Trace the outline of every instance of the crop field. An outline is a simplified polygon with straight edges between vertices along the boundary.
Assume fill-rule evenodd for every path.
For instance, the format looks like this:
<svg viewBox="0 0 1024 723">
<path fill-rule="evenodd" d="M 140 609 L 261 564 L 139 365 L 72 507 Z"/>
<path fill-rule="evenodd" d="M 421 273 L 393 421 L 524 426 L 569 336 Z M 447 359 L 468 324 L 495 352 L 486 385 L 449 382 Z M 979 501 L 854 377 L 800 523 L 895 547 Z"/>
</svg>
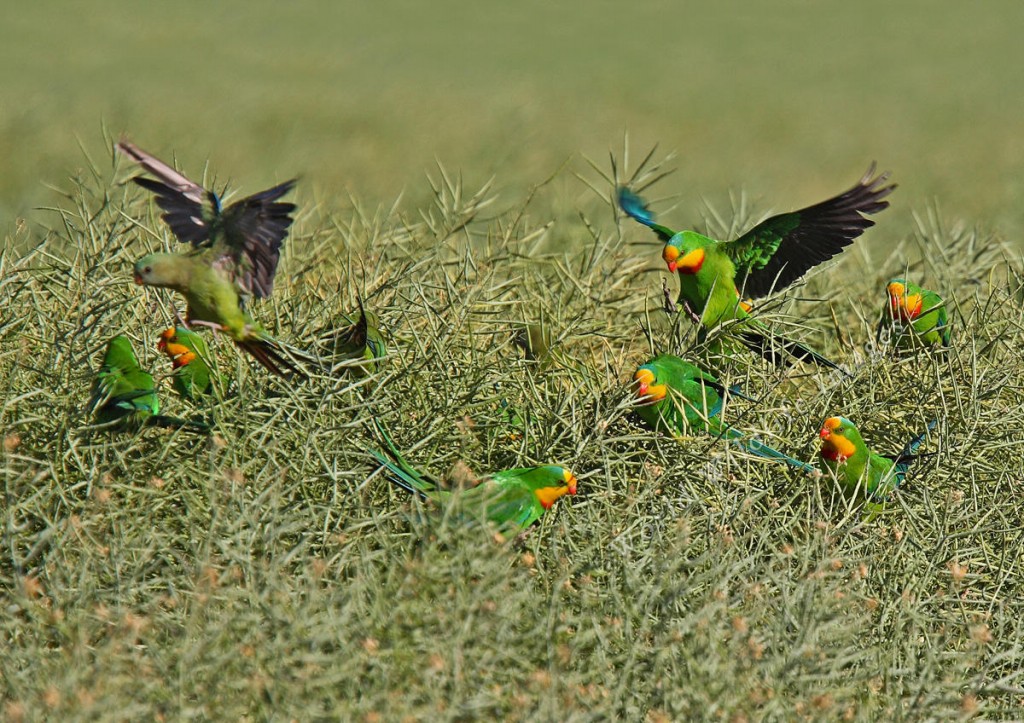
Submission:
<svg viewBox="0 0 1024 723">
<path fill-rule="evenodd" d="M 1024 53 L 1016 37 L 1024 14 L 1021 4 L 799 2 L 582 4 L 255 3 L 96 3 L 20 3 L 0 29 L 0 158 L 0 385 L 0 604 L 0 718 L 7 720 L 887 720 L 1008 720 L 1024 718 L 1024 443 L 1024 266 L 1020 258 L 1024 188 Z M 132 284 L 132 264 L 151 251 L 182 251 L 149 194 L 128 181 L 141 170 L 111 148 L 122 135 L 235 200 L 298 175 L 296 219 L 284 244 L 273 294 L 249 308 L 271 335 L 302 351 L 326 331 L 345 327 L 361 302 L 378 316 L 389 353 L 370 377 L 323 369 L 287 379 L 271 376 L 222 335 L 204 331 L 222 386 L 198 403 L 177 396 L 157 339 L 184 309 L 179 294 Z M 776 368 L 748 353 L 716 357 L 684 314 L 665 311 L 679 284 L 665 269 L 659 240 L 616 208 L 615 187 L 641 168 L 673 172 L 644 190 L 663 224 L 732 239 L 770 214 L 809 205 L 848 188 L 874 159 L 899 185 L 874 227 L 836 259 L 756 307 L 759 319 L 838 362 L 847 374 L 804 364 Z M 876 518 L 843 495 L 830 473 L 808 474 L 697 432 L 677 439 L 645 427 L 635 413 L 634 369 L 660 351 L 699 361 L 742 390 L 721 411 L 725 422 L 821 470 L 819 429 L 834 414 L 855 420 L 873 450 L 891 454 L 937 419 L 904 483 Z M 377 420 L 411 462 L 456 486 L 508 468 L 554 462 L 572 468 L 580 485 L 519 536 L 465 521 L 390 484 L 374 456 Z M 96 430 L 86 405 L 107 341 L 124 333 L 155 378 L 164 413 L 211 423 L 209 434 L 180 429 Z M 949 350 L 897 356 L 875 342 L 886 280 L 903 274 L 943 294 L 954 329 Z M 526 324 L 544 324 L 553 339 L 550 365 L 526 358 L 514 339 Z"/>
</svg>

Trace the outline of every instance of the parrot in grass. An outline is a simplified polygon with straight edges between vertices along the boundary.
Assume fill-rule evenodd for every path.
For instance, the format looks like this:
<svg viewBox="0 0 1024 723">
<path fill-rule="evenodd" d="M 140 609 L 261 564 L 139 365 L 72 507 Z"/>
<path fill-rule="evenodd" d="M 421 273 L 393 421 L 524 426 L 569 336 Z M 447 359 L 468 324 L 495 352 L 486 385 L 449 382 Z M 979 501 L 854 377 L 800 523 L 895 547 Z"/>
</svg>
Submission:
<svg viewBox="0 0 1024 723">
<path fill-rule="evenodd" d="M 527 360 L 537 362 L 538 368 L 545 369 L 549 367 L 553 360 L 553 351 L 552 347 L 554 340 L 550 327 L 542 323 L 525 323 L 516 330 L 513 336 L 513 341 L 524 353 Z"/>
<path fill-rule="evenodd" d="M 109 341 L 102 364 L 94 380 L 89 410 L 98 425 L 114 430 L 135 430 L 145 426 L 155 426 L 190 429 L 194 431 L 209 431 L 208 425 L 193 421 L 159 415 L 160 407 L 152 375 L 141 368 L 129 339 L 123 335 L 118 335 Z"/>
<path fill-rule="evenodd" d="M 337 358 L 349 361 L 344 367 L 352 367 L 359 375 L 369 375 L 379 370 L 380 360 L 387 356 L 386 342 L 379 328 L 380 323 L 376 314 L 365 309 L 361 299 L 358 299 L 359 315 L 354 322 L 346 315 L 346 320 L 351 324 L 340 331 L 334 330 L 319 334 L 319 344 Z"/>
<path fill-rule="evenodd" d="M 404 458 L 380 423 L 375 420 L 376 429 L 386 449 L 386 455 L 375 450 L 371 453 L 387 471 L 390 481 L 410 492 L 437 503 L 449 511 L 453 511 L 471 521 L 485 519 L 502 531 L 515 534 L 525 530 L 535 522 L 563 496 L 577 494 L 577 479 L 567 468 L 556 465 L 546 465 L 505 470 L 484 477 L 474 487 L 452 490 L 442 489 L 438 481 L 412 467 Z"/>
<path fill-rule="evenodd" d="M 808 208 L 771 217 L 733 241 L 718 241 L 689 230 L 677 232 L 659 224 L 643 199 L 625 186 L 618 188 L 618 202 L 623 211 L 633 219 L 652 229 L 664 243 L 662 256 L 671 273 L 678 272 L 680 288 L 679 303 L 684 303 L 701 326 L 701 338 L 718 325 L 734 319 L 739 320 L 735 331 L 744 345 L 776 364 L 788 363 L 790 357 L 837 369 L 835 364 L 799 343 L 775 336 L 766 326 L 750 317 L 750 305 L 742 299 L 756 299 L 789 286 L 813 267 L 833 257 L 875 223 L 865 216 L 883 211 L 890 204 L 884 200 L 895 188 L 894 184 L 886 185 L 888 174 L 876 175 L 873 163 L 861 180 L 846 192 Z"/>
<path fill-rule="evenodd" d="M 720 417 L 724 398 L 730 394 L 745 398 L 736 387 L 727 390 L 713 375 L 674 355 L 660 354 L 639 367 L 632 377 L 636 387 L 636 414 L 652 428 L 678 438 L 693 431 L 704 431 L 729 441 L 748 452 L 764 458 L 779 460 L 804 472 L 813 472 L 814 468 L 724 424 Z"/>
<path fill-rule="evenodd" d="M 886 330 L 890 331 L 893 342 L 899 349 L 907 350 L 950 346 L 951 334 L 947 312 L 943 299 L 938 295 L 902 278 L 890 280 L 886 286 L 887 302 L 883 309 L 876 336 L 880 342 Z"/>
<path fill-rule="evenodd" d="M 161 335 L 157 345 L 158 349 L 170 359 L 173 367 L 172 384 L 179 396 L 197 403 L 200 398 L 213 390 L 214 374 L 209 365 L 211 358 L 205 340 L 198 334 L 182 326 L 167 328 Z"/>
<path fill-rule="evenodd" d="M 300 371 L 290 357 L 295 355 L 261 328 L 244 309 L 248 297 L 265 298 L 271 294 L 281 246 L 291 224 L 295 205 L 277 200 L 294 188 L 295 178 L 222 208 L 219 197 L 127 141 L 120 141 L 117 147 L 159 180 L 142 177 L 133 178 L 135 183 L 156 194 L 157 205 L 164 211 L 162 217 L 179 241 L 191 243 L 192 249 L 188 254 L 153 253 L 140 259 L 134 264 L 134 279 L 137 284 L 173 289 L 183 295 L 187 303 L 186 323 L 206 325 L 225 333 L 240 347 L 273 373 L 281 376 Z"/>
<path fill-rule="evenodd" d="M 876 505 L 883 504 L 903 481 L 910 463 L 916 458 L 918 449 L 937 424 L 937 419 L 929 423 L 925 432 L 909 441 L 897 455 L 883 456 L 869 450 L 855 425 L 847 418 L 835 416 L 826 419 L 819 433 L 821 441 L 820 455 L 826 468 L 834 475 L 846 496 L 852 499 L 861 499 Z"/>
</svg>

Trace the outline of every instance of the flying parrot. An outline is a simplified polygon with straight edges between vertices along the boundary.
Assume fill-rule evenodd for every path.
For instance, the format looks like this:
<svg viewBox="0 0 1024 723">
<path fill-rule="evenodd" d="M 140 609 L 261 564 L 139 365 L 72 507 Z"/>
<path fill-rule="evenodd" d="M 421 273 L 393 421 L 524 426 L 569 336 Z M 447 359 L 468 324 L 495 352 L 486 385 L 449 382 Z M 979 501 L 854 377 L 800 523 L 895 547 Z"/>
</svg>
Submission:
<svg viewBox="0 0 1024 723">
<path fill-rule="evenodd" d="M 880 342 L 887 329 L 897 348 L 907 350 L 950 345 L 951 331 L 944 302 L 939 295 L 902 278 L 890 280 L 886 286 L 887 302 L 883 309 L 876 336 Z"/>
<path fill-rule="evenodd" d="M 938 421 L 934 420 L 928 424 L 925 432 L 909 441 L 897 455 L 883 456 L 869 450 L 855 425 L 848 419 L 836 416 L 826 419 L 819 433 L 821 444 L 820 452 L 824 465 L 835 476 L 847 498 L 860 499 L 876 504 L 884 503 L 895 489 L 903 482 L 910 464 L 916 456 L 916 452 Z"/>
<path fill-rule="evenodd" d="M 207 325 L 225 333 L 240 347 L 273 373 L 282 376 L 299 370 L 289 358 L 284 346 L 265 332 L 243 308 L 248 297 L 265 298 L 271 294 L 281 246 L 293 219 L 294 204 L 277 201 L 294 187 L 294 179 L 236 202 L 222 209 L 219 197 L 127 141 L 120 141 L 116 147 L 160 180 L 136 176 L 134 182 L 156 194 L 157 205 L 164 211 L 163 218 L 179 241 L 191 243 L 192 249 L 188 254 L 153 253 L 140 259 L 134 264 L 134 279 L 137 284 L 173 289 L 183 295 L 187 303 L 186 323 Z"/>
<path fill-rule="evenodd" d="M 172 380 L 173 387 L 182 398 L 195 402 L 202 396 L 212 391 L 213 373 L 209 365 L 211 358 L 205 340 L 199 335 L 183 326 L 167 328 L 161 335 L 157 345 L 158 349 L 170 359 L 173 367 Z"/>
<path fill-rule="evenodd" d="M 788 362 L 778 352 L 780 348 L 790 356 L 827 367 L 838 368 L 835 364 L 797 342 L 774 337 L 766 326 L 750 318 L 750 308 L 742 298 L 756 299 L 787 287 L 815 266 L 833 257 L 875 223 L 864 216 L 879 212 L 890 205 L 884 200 L 897 186 L 885 185 L 889 174 L 874 175 L 875 167 L 873 163 L 862 179 L 845 193 L 804 209 L 771 217 L 733 241 L 718 241 L 692 231 L 677 232 L 658 224 L 642 198 L 624 186 L 618 189 L 618 203 L 625 213 L 640 223 L 651 228 L 664 243 L 662 256 L 670 272 L 679 274 L 680 298 L 701 325 L 701 338 L 718 325 L 733 319 L 744 320 L 735 331 L 744 345 L 776 364 Z"/>
<path fill-rule="evenodd" d="M 145 371 L 140 366 L 129 339 L 121 334 L 109 340 L 102 364 L 95 377 L 88 407 L 97 424 L 113 430 L 135 430 L 144 426 L 183 427 L 198 431 L 208 431 L 209 427 L 202 423 L 159 415 L 160 407 L 152 375 Z"/>
<path fill-rule="evenodd" d="M 788 456 L 722 423 L 720 415 L 725 395 L 732 394 L 742 396 L 737 388 L 727 389 L 713 375 L 674 355 L 660 354 L 638 368 L 632 377 L 636 387 L 636 413 L 653 429 L 678 437 L 693 431 L 704 431 L 730 441 L 750 453 L 766 458 L 780 460 L 800 470 L 810 472 L 815 471 L 812 466 Z"/>
<path fill-rule="evenodd" d="M 484 518 L 501 530 L 515 534 L 526 529 L 535 522 L 563 496 L 576 494 L 577 480 L 569 470 L 561 466 L 549 465 L 512 469 L 498 472 L 482 478 L 477 485 L 466 489 L 450 490 L 442 489 L 436 480 L 412 467 L 404 458 L 380 423 L 375 420 L 376 429 L 385 446 L 386 455 L 376 450 L 372 452 L 377 461 L 387 469 L 390 481 L 410 492 L 437 503 L 449 511 L 454 510 L 461 517 L 473 520 Z"/>
<path fill-rule="evenodd" d="M 333 330 L 319 335 L 319 343 L 336 357 L 352 362 L 344 366 L 354 368 L 359 375 L 368 375 L 378 371 L 380 360 L 387 356 L 387 350 L 384 338 L 379 328 L 379 321 L 376 314 L 365 309 L 361 299 L 358 299 L 359 317 L 348 326 L 341 330 Z M 347 315 L 346 321 L 351 321 Z"/>
</svg>

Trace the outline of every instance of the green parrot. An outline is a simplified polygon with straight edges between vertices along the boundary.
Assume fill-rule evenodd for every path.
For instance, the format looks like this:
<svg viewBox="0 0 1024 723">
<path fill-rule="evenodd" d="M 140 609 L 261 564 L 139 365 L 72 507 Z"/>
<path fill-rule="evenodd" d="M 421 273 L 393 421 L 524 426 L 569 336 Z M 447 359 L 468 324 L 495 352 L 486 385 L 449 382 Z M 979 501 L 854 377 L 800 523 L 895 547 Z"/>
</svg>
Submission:
<svg viewBox="0 0 1024 723">
<path fill-rule="evenodd" d="M 380 360 L 386 357 L 387 351 L 385 340 L 379 328 L 380 323 L 376 314 L 365 309 L 361 299 L 357 299 L 359 308 L 359 317 L 342 330 L 333 330 L 319 334 L 319 343 L 337 358 L 348 361 L 344 366 L 353 369 L 360 375 L 374 374 L 380 367 Z M 346 315 L 347 322 L 352 320 Z"/>
<path fill-rule="evenodd" d="M 167 328 L 161 335 L 157 345 L 159 350 L 171 360 L 173 368 L 172 381 L 173 387 L 182 398 L 196 402 L 204 395 L 212 391 L 213 373 L 209 365 L 211 357 L 204 339 L 199 335 L 183 326 Z"/>
<path fill-rule="evenodd" d="M 925 432 L 914 438 L 897 454 L 891 457 L 878 454 L 869 450 L 855 425 L 848 419 L 836 416 L 826 419 L 819 433 L 821 441 L 820 455 L 826 468 L 834 475 L 846 496 L 876 504 L 884 503 L 892 493 L 904 480 L 909 466 L 929 432 L 936 427 L 938 419 L 929 423 Z"/>
<path fill-rule="evenodd" d="M 116 147 L 160 180 L 136 177 L 133 182 L 157 194 L 156 202 L 164 212 L 162 217 L 179 241 L 191 243 L 192 251 L 187 255 L 156 253 L 141 258 L 133 265 L 136 284 L 173 289 L 183 295 L 187 303 L 186 323 L 207 325 L 225 333 L 240 347 L 273 373 L 281 376 L 300 371 L 291 359 L 287 349 L 263 330 L 243 308 L 248 297 L 265 298 L 271 294 L 281 246 L 291 224 L 295 205 L 277 200 L 292 189 L 296 181 L 291 180 L 222 208 L 218 196 L 191 181 L 171 167 L 126 141 L 120 141 Z"/>
<path fill-rule="evenodd" d="M 135 430 L 145 426 L 155 426 L 190 429 L 194 431 L 209 431 L 208 425 L 197 422 L 159 415 L 160 407 L 152 375 L 145 371 L 140 366 L 129 339 L 122 334 L 109 340 L 102 364 L 95 377 L 88 409 L 98 425 L 114 430 Z"/>
<path fill-rule="evenodd" d="M 466 489 L 450 490 L 442 489 L 437 481 L 413 468 L 404 458 L 380 423 L 374 420 L 378 434 L 384 443 L 387 456 L 375 449 L 372 453 L 379 463 L 387 469 L 390 481 L 410 492 L 437 503 L 449 511 L 455 510 L 458 515 L 474 522 L 484 518 L 504 532 L 515 534 L 526 529 L 535 522 L 563 496 L 576 494 L 578 480 L 566 467 L 550 465 L 504 470 L 485 477 L 475 486 Z"/>
<path fill-rule="evenodd" d="M 888 301 L 883 309 L 876 336 L 880 342 L 886 330 L 892 332 L 890 337 L 897 348 L 907 350 L 938 346 L 949 347 L 951 339 L 951 331 L 944 302 L 940 296 L 902 278 L 890 280 L 886 287 Z"/>
<path fill-rule="evenodd" d="M 665 244 L 662 254 L 670 272 L 679 272 L 680 299 L 701 325 L 701 338 L 718 325 L 734 319 L 742 321 L 735 330 L 744 345 L 776 364 L 789 363 L 789 357 L 836 369 L 837 365 L 798 343 L 777 337 L 764 325 L 750 317 L 750 306 L 743 298 L 756 299 L 789 286 L 813 267 L 833 257 L 875 223 L 864 216 L 879 212 L 890 205 L 884 200 L 897 186 L 885 184 L 889 174 L 874 176 L 875 167 L 873 163 L 862 179 L 845 193 L 804 209 L 771 217 L 733 241 L 721 242 L 689 230 L 677 232 L 655 223 L 654 216 L 643 199 L 624 186 L 618 189 L 618 203 L 627 215 L 652 229 Z"/>
<path fill-rule="evenodd" d="M 542 370 L 549 368 L 554 359 L 552 346 L 554 341 L 550 327 L 543 323 L 526 323 L 517 329 L 513 337 L 513 342 L 524 352 L 526 359 L 537 362 L 538 368 Z"/>
<path fill-rule="evenodd" d="M 724 397 L 729 394 L 741 396 L 737 388 L 726 389 L 713 375 L 674 355 L 660 354 L 639 367 L 633 375 L 633 380 L 636 385 L 636 414 L 652 428 L 679 437 L 700 430 L 730 441 L 746 451 L 761 457 L 779 460 L 802 471 L 813 472 L 812 466 L 791 457 L 722 423 L 720 416 Z"/>
</svg>

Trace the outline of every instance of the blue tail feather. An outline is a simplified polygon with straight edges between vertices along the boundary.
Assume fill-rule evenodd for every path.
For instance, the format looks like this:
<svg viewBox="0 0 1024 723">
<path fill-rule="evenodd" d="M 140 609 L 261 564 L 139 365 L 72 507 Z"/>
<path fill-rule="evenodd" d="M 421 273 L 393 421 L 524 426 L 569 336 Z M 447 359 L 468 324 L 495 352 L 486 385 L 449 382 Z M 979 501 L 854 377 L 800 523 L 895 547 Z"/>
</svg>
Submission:
<svg viewBox="0 0 1024 723">
<path fill-rule="evenodd" d="M 620 207 L 625 213 L 638 222 L 654 230 L 663 241 L 667 241 L 675 236 L 675 232 L 655 222 L 654 217 L 643 198 L 624 186 L 619 186 L 617 198 Z"/>
<path fill-rule="evenodd" d="M 718 432 L 718 436 L 731 442 L 740 448 L 747 452 L 763 458 L 782 461 L 795 468 L 805 472 L 814 472 L 815 468 L 811 465 L 796 459 L 763 443 L 758 440 L 732 428 L 728 428 L 722 431 Z"/>
<path fill-rule="evenodd" d="M 649 227 L 654 227 L 654 216 L 643 199 L 625 186 L 621 186 L 618 190 L 618 202 L 622 210 L 633 219 Z"/>
<path fill-rule="evenodd" d="M 929 434 L 937 425 L 939 420 L 934 418 L 927 426 L 924 432 L 910 440 L 899 453 L 895 456 L 897 480 L 897 484 L 901 483 L 905 475 L 908 468 L 915 458 L 916 453 Z"/>
</svg>

